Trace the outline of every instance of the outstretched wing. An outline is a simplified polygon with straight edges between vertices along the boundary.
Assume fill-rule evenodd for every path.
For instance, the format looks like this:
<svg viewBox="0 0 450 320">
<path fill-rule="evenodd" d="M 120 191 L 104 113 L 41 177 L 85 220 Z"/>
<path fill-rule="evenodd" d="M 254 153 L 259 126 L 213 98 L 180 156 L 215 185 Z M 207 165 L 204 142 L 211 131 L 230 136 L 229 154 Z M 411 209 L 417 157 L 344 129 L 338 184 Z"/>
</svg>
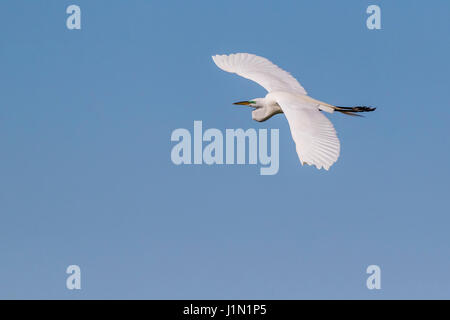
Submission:
<svg viewBox="0 0 450 320">
<path fill-rule="evenodd" d="M 223 55 L 216 55 L 212 57 L 213 60 L 218 67 L 225 71 L 238 74 L 243 77 L 253 81 L 265 88 L 268 92 L 279 91 L 289 92 L 297 94 L 307 94 L 305 90 L 295 78 L 287 72 L 283 70 L 265 58 L 247 53 L 235 53 L 237 54 Z"/>
<path fill-rule="evenodd" d="M 280 97 L 277 101 L 284 113 L 289 123 L 291 134 L 296 145 L 296 150 L 302 165 L 305 163 L 310 165 L 314 165 L 319 169 L 323 168 L 327 170 L 337 161 L 340 151 L 340 143 L 333 125 L 327 117 L 319 111 L 315 104 L 302 101 L 293 97 Z"/>
</svg>

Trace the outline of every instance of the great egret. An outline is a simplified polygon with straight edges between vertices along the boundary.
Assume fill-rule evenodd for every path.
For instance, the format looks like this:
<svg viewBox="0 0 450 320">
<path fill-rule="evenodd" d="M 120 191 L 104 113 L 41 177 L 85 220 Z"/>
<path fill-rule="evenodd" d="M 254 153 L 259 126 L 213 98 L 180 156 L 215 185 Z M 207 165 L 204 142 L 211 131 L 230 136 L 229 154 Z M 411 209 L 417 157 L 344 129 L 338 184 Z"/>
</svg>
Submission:
<svg viewBox="0 0 450 320">
<path fill-rule="evenodd" d="M 269 93 L 263 98 L 256 98 L 246 101 L 236 102 L 235 105 L 247 105 L 256 109 L 252 111 L 252 119 L 261 122 L 279 113 L 284 113 L 288 121 L 293 139 L 296 145 L 296 150 L 301 164 L 315 165 L 319 169 L 323 168 L 327 170 L 337 161 L 340 151 L 340 143 L 332 123 L 320 111 L 331 113 L 337 111 L 349 115 L 356 115 L 360 112 L 374 111 L 374 108 L 364 106 L 348 107 L 335 106 L 309 97 L 306 91 L 294 77 L 265 58 L 247 53 L 237 53 L 228 55 L 216 55 L 211 58 L 219 68 L 225 71 L 238 74 L 243 77 L 254 81 L 266 89 Z"/>
</svg>

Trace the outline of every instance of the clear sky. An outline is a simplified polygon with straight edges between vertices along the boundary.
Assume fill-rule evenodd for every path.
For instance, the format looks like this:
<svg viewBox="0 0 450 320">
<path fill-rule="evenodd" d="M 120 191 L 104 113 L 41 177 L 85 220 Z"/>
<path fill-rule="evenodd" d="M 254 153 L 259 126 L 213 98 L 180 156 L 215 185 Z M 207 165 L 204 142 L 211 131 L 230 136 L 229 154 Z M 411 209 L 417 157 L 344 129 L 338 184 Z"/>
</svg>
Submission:
<svg viewBox="0 0 450 320">
<path fill-rule="evenodd" d="M 450 298 L 449 121 L 450 2 L 446 0 L 370 1 L 172 1 L 2 0 L 0 10 L 0 298 L 63 298 L 211 299 L 410 298 Z M 379 109 L 363 118 L 329 115 L 341 139 L 341 158 L 328 172 L 300 165 L 284 114 L 262 123 L 252 121 L 249 109 L 233 106 L 231 102 L 265 96 L 265 90 L 254 83 L 216 68 L 210 55 L 248 51 L 266 57 L 293 74 L 312 97 L 338 105 L 374 105 Z M 175 166 L 170 159 L 172 130 L 179 128 L 193 129 L 194 120 L 202 120 L 204 128 L 280 129 L 280 172 L 275 176 L 261 176 L 256 165 Z M 82 30 L 66 29 L 66 8 L 73 3 L 82 7 Z M 66 290 L 66 267 L 73 264 L 81 266 L 82 290 Z M 382 30 L 366 29 L 366 8 L 373 3 L 381 6 Z M 366 267 L 373 264 L 381 266 L 381 291 L 366 289 Z"/>
</svg>

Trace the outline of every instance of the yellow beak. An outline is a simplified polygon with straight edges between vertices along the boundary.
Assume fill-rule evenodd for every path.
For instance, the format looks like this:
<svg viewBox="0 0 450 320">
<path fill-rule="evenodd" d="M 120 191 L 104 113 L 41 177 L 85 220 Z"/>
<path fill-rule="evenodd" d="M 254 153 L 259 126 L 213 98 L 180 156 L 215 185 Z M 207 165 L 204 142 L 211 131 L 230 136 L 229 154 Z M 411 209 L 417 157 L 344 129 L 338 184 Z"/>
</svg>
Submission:
<svg viewBox="0 0 450 320">
<path fill-rule="evenodd" d="M 242 102 L 238 102 L 232 103 L 235 105 L 250 105 L 250 102 L 248 101 L 240 101 Z"/>
</svg>

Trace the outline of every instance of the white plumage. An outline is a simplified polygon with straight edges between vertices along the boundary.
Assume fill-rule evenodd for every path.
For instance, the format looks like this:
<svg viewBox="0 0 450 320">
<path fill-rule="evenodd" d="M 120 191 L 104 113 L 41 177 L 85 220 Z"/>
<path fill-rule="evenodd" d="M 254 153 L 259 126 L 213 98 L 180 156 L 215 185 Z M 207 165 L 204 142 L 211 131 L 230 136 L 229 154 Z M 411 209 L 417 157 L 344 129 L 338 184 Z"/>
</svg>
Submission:
<svg viewBox="0 0 450 320">
<path fill-rule="evenodd" d="M 314 165 L 319 169 L 323 168 L 327 170 L 337 161 L 340 151 L 340 143 L 333 125 L 320 110 L 330 112 L 337 110 L 343 112 L 337 107 L 311 98 L 297 80 L 287 72 L 283 70 L 266 59 L 252 54 L 244 53 L 239 53 L 228 55 L 217 55 L 212 57 L 216 65 L 224 71 L 234 73 L 256 82 L 266 89 L 268 93 L 265 98 L 258 98 L 235 104 L 244 104 L 254 107 L 253 120 L 264 121 L 277 113 L 284 113 L 288 121 L 293 139 L 296 145 L 297 153 L 302 164 Z M 356 110 L 350 110 L 354 112 L 361 112 Z M 345 108 L 348 112 L 350 108 Z"/>
<path fill-rule="evenodd" d="M 223 70 L 228 72 L 235 73 L 243 77 L 253 81 L 265 88 L 268 92 L 279 91 L 290 92 L 298 94 L 299 93 L 306 95 L 306 91 L 294 77 L 265 58 L 246 53 L 236 53 L 238 54 L 224 55 L 217 55 L 212 57 L 217 66 Z"/>
<path fill-rule="evenodd" d="M 326 116 L 319 111 L 317 104 L 310 103 L 301 101 L 302 99 L 292 95 L 280 93 L 274 93 L 275 98 L 281 107 L 288 121 L 293 139 L 295 141 L 297 154 L 302 164 L 314 165 L 319 169 L 323 168 L 327 170 L 337 161 L 340 153 L 340 143 L 332 123 Z"/>
</svg>

